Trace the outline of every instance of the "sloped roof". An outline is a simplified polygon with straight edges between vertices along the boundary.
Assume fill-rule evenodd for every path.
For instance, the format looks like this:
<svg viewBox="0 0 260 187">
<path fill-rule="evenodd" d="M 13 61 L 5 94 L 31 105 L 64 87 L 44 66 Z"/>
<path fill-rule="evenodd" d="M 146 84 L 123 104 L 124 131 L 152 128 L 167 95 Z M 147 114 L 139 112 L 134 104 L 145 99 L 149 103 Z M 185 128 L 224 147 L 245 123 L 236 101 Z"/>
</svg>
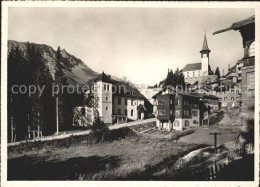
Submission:
<svg viewBox="0 0 260 187">
<path fill-rule="evenodd" d="M 129 97 L 141 99 L 145 99 L 145 96 L 138 91 L 138 89 L 131 86 L 125 82 L 121 81 L 114 81 L 113 85 L 113 87 L 114 85 L 117 90 L 115 91 L 117 92 L 113 94 L 115 95 L 125 97 Z M 124 91 L 121 92 L 120 89 L 124 88 Z"/>
<path fill-rule="evenodd" d="M 108 76 L 103 72 L 103 73 L 98 76 L 98 77 L 94 79 L 94 82 L 103 81 L 101 82 L 112 83 L 115 82 Z"/>
<path fill-rule="evenodd" d="M 242 27 L 249 24 L 255 23 L 255 15 L 252 16 L 246 19 L 233 23 L 230 27 L 223 29 L 220 30 L 213 33 L 213 35 L 217 34 L 231 30 L 237 30 Z"/>
<path fill-rule="evenodd" d="M 200 52 L 207 51 L 211 52 L 210 51 L 208 47 L 207 41 L 206 34 L 205 34 L 202 48 Z"/>
<path fill-rule="evenodd" d="M 194 63 L 190 64 L 187 64 L 182 70 L 183 72 L 190 71 L 201 70 L 202 66 L 201 63 Z"/>
</svg>

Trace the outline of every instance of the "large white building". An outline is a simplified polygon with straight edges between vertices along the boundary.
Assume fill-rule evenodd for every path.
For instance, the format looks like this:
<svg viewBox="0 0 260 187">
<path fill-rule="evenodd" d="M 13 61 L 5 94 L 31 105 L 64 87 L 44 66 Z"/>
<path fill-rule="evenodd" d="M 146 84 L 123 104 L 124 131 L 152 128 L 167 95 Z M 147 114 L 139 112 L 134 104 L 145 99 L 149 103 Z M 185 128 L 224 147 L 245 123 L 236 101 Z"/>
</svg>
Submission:
<svg viewBox="0 0 260 187">
<path fill-rule="evenodd" d="M 185 77 L 185 82 L 187 82 L 191 84 L 194 84 L 197 80 L 199 83 L 204 82 L 212 82 L 217 81 L 217 76 L 215 75 L 209 75 L 209 54 L 211 51 L 208 46 L 207 39 L 206 35 L 205 34 L 202 49 L 200 50 L 201 58 L 201 62 L 197 63 L 195 63 L 187 64 L 182 70 Z"/>
<path fill-rule="evenodd" d="M 110 77 L 103 72 L 101 75 L 94 79 L 89 81 L 88 85 L 94 85 L 94 89 L 88 95 L 88 100 L 94 100 L 98 101 L 98 105 L 97 109 L 100 117 L 101 117 L 105 124 L 109 124 L 122 123 L 136 120 L 145 119 L 147 112 L 147 110 L 145 102 L 146 98 L 135 88 L 124 82 L 119 81 L 111 79 Z M 86 122 L 82 122 L 82 120 L 78 120 L 77 125 L 82 126 L 90 125 L 93 121 L 93 115 L 94 115 L 92 106 L 89 101 L 86 106 L 82 107 L 76 107 L 76 110 L 81 110 L 85 116 Z"/>
</svg>

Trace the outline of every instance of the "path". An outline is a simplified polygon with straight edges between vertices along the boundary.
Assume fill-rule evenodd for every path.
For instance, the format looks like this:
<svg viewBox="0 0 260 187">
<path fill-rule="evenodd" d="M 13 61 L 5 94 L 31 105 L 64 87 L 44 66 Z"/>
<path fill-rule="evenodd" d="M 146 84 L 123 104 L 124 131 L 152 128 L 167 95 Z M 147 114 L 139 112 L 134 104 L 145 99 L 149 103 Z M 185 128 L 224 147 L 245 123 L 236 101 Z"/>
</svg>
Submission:
<svg viewBox="0 0 260 187">
<path fill-rule="evenodd" d="M 66 134 L 61 134 L 58 136 L 50 136 L 46 137 L 38 138 L 34 140 L 28 140 L 27 142 L 43 141 L 47 141 L 61 139 L 67 138 L 71 136 L 86 135 L 90 133 L 90 130 L 84 130 L 84 131 L 68 133 Z M 117 129 L 124 127 L 129 127 L 145 123 L 152 122 L 156 121 L 156 118 L 151 118 L 149 119 L 148 119 L 136 121 L 125 123 L 112 125 L 110 126 L 109 127 L 110 130 Z M 20 142 L 16 142 L 8 143 L 8 146 L 12 146 L 19 145 L 21 143 L 26 143 L 26 141 L 18 141 Z"/>
</svg>

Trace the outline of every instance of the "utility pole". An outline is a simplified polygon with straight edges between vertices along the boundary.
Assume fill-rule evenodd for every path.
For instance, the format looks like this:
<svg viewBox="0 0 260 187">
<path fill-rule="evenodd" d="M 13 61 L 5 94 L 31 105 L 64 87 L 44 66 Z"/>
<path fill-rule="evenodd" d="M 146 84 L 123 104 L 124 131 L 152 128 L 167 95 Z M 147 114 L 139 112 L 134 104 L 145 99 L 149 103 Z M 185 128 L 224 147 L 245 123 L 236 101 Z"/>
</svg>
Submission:
<svg viewBox="0 0 260 187">
<path fill-rule="evenodd" d="M 210 108 L 208 104 L 208 126 L 211 126 L 209 125 L 210 115 Z"/>
<path fill-rule="evenodd" d="M 58 136 L 59 134 L 59 121 L 58 116 L 59 118 L 58 111 L 58 96 L 56 93 L 56 126 L 57 132 L 56 132 Z"/>
<path fill-rule="evenodd" d="M 220 135 L 222 133 L 215 132 L 213 133 L 209 133 L 209 135 L 214 135 L 214 142 L 215 154 L 217 154 L 217 135 Z"/>
</svg>

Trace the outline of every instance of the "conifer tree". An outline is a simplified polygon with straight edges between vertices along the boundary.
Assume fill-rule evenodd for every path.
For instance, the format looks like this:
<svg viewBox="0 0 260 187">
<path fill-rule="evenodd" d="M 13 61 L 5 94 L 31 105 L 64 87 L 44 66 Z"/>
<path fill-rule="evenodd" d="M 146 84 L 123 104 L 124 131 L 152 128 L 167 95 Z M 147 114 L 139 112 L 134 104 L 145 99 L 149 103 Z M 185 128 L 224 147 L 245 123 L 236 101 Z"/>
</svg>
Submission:
<svg viewBox="0 0 260 187">
<path fill-rule="evenodd" d="M 220 71 L 218 66 L 215 71 L 215 76 L 216 74 L 219 80 L 220 78 Z"/>
</svg>

